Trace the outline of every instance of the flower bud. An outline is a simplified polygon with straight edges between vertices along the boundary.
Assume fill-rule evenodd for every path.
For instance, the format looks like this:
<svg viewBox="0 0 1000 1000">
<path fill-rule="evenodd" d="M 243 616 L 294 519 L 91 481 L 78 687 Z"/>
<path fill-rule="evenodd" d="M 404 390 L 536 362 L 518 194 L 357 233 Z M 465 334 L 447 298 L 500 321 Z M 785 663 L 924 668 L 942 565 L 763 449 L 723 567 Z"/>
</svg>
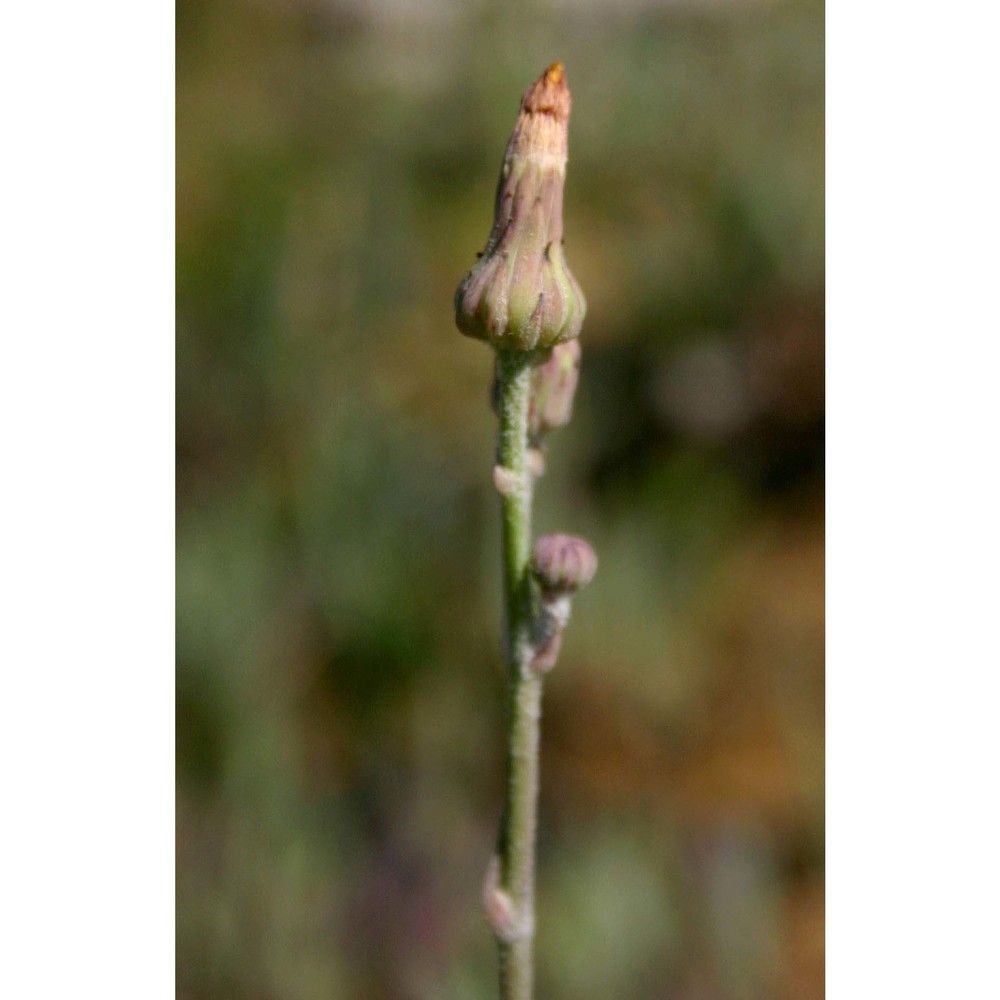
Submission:
<svg viewBox="0 0 1000 1000">
<path fill-rule="evenodd" d="M 578 337 L 586 308 L 584 297 L 564 258 L 562 208 L 571 99 L 562 65 L 556 62 L 525 92 L 514 132 L 508 142 L 496 196 L 494 225 L 482 255 L 456 291 L 456 324 L 462 333 L 492 343 L 495 347 L 525 350 L 546 349 Z"/>
<path fill-rule="evenodd" d="M 529 433 L 532 439 L 536 440 L 549 431 L 567 425 L 571 419 L 573 402 L 579 375 L 581 352 L 579 340 L 571 340 L 554 348 L 549 358 L 534 370 L 529 407 Z"/>
<path fill-rule="evenodd" d="M 531 568 L 544 593 L 555 594 L 571 593 L 588 584 L 592 580 L 597 568 L 597 557 L 592 547 L 586 540 L 572 535 L 558 533 L 541 536 L 534 545 L 531 560 Z"/>
</svg>

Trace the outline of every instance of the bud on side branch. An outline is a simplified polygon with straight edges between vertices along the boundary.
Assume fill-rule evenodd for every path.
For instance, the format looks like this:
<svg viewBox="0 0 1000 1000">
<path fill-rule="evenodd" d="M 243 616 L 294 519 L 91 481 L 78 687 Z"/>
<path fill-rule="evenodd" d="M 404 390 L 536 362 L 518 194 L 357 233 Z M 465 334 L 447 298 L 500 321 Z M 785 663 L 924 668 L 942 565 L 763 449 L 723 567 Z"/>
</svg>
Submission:
<svg viewBox="0 0 1000 1000">
<path fill-rule="evenodd" d="M 579 377 L 581 351 L 579 339 L 574 340 L 556 346 L 548 359 L 538 365 L 533 374 L 531 397 L 529 405 L 529 436 L 536 442 L 548 432 L 568 424 L 572 415 L 573 402 Z"/>
<path fill-rule="evenodd" d="M 564 534 L 549 534 L 539 538 L 535 544 L 531 560 L 531 570 L 541 589 L 541 614 L 536 624 L 535 655 L 531 666 L 543 674 L 554 667 L 560 650 L 562 633 L 568 622 L 572 597 L 576 591 L 589 583 L 596 572 L 597 558 L 593 548 L 582 538 Z"/>
<path fill-rule="evenodd" d="M 558 533 L 541 536 L 535 543 L 531 559 L 531 570 L 542 588 L 543 599 L 547 596 L 570 595 L 590 583 L 596 572 L 597 558 L 593 548 L 585 539 L 572 535 Z"/>
</svg>

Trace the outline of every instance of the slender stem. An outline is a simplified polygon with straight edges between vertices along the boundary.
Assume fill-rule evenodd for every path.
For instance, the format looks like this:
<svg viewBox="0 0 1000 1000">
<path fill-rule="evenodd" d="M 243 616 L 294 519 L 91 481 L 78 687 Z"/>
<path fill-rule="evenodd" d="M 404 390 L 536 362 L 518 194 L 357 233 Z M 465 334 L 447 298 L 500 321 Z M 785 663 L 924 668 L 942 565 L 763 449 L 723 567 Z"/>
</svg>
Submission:
<svg viewBox="0 0 1000 1000">
<path fill-rule="evenodd" d="M 535 842 L 539 759 L 539 727 L 542 686 L 541 674 L 531 668 L 532 596 L 529 563 L 531 536 L 532 475 L 528 467 L 528 410 L 533 358 L 526 351 L 498 352 L 499 418 L 498 464 L 509 473 L 510 488 L 502 492 L 502 544 L 504 575 L 504 649 L 506 665 L 506 773 L 505 800 L 499 838 L 500 888 L 509 895 L 522 930 L 513 942 L 500 941 L 500 993 L 502 1000 L 530 1000 L 532 994 Z"/>
</svg>

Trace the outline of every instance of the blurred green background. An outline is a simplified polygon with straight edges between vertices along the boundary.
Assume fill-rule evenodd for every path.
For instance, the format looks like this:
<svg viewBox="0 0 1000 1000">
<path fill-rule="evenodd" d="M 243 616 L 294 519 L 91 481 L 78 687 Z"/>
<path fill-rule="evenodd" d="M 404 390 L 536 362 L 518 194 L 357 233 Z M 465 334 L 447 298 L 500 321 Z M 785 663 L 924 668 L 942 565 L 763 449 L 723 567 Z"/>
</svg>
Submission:
<svg viewBox="0 0 1000 1000">
<path fill-rule="evenodd" d="M 497 501 L 489 482 L 494 448 L 490 350 L 454 331 L 451 297 L 489 232 L 496 176 L 522 91 L 553 59 L 565 62 L 574 99 L 566 205 L 566 255 L 589 300 L 575 421 L 550 440 L 548 473 L 539 483 L 536 530 L 584 533 L 601 556 L 596 582 L 582 595 L 545 695 L 538 889 L 538 997 L 809 1000 L 823 995 L 823 654 L 824 236 L 823 7 L 819 2 L 438 2 L 411 0 L 180 0 L 177 9 L 177 992 L 189 1000 L 474 1000 L 495 996 L 495 951 L 480 911 L 480 884 L 496 833 L 502 780 Z"/>
</svg>

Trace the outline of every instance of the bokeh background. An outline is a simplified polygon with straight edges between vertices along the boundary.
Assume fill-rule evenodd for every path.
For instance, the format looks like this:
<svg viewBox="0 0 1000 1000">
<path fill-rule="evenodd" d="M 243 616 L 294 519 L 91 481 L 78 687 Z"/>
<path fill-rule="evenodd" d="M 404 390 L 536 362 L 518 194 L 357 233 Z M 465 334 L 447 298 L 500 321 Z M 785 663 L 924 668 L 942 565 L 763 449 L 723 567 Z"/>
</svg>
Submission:
<svg viewBox="0 0 1000 1000">
<path fill-rule="evenodd" d="M 496 836 L 502 775 L 497 503 L 490 484 L 495 422 L 488 405 L 491 352 L 454 331 L 451 297 L 489 231 L 496 174 L 522 91 L 553 59 L 565 62 L 574 97 L 566 207 L 567 257 L 590 301 L 575 421 L 552 438 L 535 527 L 583 533 L 602 559 L 596 581 L 580 598 L 545 700 L 539 863 L 538 995 L 544 999 L 807 1000 L 823 996 L 823 760 L 824 132 L 823 5 L 813 0 L 583 0 L 444 3 L 440 0 L 180 0 L 177 6 L 177 993 L 188 1000 L 473 1000 L 495 996 L 495 953 L 480 911 L 480 883 Z"/>
</svg>

